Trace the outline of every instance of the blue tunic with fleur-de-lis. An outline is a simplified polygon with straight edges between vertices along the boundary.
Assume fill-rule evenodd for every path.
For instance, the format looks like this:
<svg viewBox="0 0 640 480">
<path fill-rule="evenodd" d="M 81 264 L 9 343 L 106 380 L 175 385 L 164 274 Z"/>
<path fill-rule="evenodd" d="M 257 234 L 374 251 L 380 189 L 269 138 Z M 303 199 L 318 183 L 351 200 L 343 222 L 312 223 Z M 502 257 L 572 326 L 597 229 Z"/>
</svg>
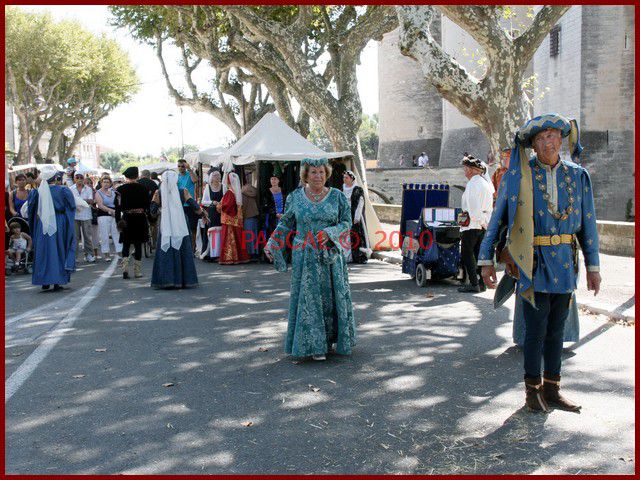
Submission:
<svg viewBox="0 0 640 480">
<path fill-rule="evenodd" d="M 549 236 L 565 234 L 575 234 L 583 253 L 587 271 L 599 271 L 599 246 L 595 211 L 591 181 L 587 170 L 571 161 L 561 160 L 552 168 L 534 157 L 529 160 L 533 182 L 534 236 Z M 571 244 L 562 243 L 557 245 L 534 246 L 534 253 L 537 263 L 533 275 L 533 291 L 547 293 L 570 293 L 576 289 L 578 276 Z M 506 222 L 510 232 L 513 221 L 513 213 L 519 199 L 508 186 L 508 182 L 517 180 L 513 169 L 502 178 L 492 217 L 480 248 L 478 265 L 488 265 L 493 264 L 494 251 L 500 229 Z"/>
</svg>

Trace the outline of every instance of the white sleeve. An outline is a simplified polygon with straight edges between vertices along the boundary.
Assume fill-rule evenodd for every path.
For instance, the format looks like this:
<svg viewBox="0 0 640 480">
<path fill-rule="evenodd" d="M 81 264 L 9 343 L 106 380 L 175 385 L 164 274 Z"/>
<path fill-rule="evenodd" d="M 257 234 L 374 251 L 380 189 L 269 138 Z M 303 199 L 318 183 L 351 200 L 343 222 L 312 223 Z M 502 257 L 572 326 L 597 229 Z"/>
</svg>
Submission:
<svg viewBox="0 0 640 480">
<path fill-rule="evenodd" d="M 361 221 L 363 217 L 362 214 L 364 207 L 364 197 L 360 197 L 358 205 L 357 205 L 354 217 L 354 221 Z"/>
<path fill-rule="evenodd" d="M 483 218 L 483 207 L 484 203 L 483 198 L 483 192 L 482 190 L 476 181 L 470 181 L 467 185 L 467 189 L 469 193 L 467 198 L 469 199 L 468 204 L 468 210 L 471 220 L 476 221 L 482 222 Z"/>
</svg>

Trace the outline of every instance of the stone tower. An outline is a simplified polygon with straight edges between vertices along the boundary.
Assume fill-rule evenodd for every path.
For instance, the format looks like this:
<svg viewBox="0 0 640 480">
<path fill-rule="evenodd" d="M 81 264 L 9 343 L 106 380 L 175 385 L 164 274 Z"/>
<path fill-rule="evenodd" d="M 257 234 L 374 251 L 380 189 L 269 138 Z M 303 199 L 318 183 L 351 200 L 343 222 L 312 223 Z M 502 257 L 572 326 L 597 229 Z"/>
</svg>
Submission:
<svg viewBox="0 0 640 480">
<path fill-rule="evenodd" d="M 380 167 L 399 167 L 400 155 L 404 155 L 409 166 L 413 155 L 418 156 L 423 150 L 428 154 L 431 165 L 438 165 L 439 160 L 442 135 L 442 100 L 436 89 L 428 84 L 415 61 L 400 54 L 398 43 L 399 39 L 398 29 L 385 35 L 378 48 L 379 114 L 379 131 L 380 139 L 378 157 Z M 439 14 L 433 34 L 439 38 Z"/>
</svg>

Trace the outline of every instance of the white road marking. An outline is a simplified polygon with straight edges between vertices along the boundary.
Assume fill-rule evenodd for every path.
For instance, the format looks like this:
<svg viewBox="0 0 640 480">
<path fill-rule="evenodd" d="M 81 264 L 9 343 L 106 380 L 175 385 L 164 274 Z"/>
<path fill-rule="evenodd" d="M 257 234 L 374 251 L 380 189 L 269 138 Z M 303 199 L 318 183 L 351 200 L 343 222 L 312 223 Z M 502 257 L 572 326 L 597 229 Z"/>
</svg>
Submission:
<svg viewBox="0 0 640 480">
<path fill-rule="evenodd" d="M 71 309 L 65 318 L 46 336 L 42 342 L 5 382 L 5 404 L 13 395 L 31 375 L 40 363 L 60 340 L 78 318 L 84 309 L 98 294 L 108 279 L 113 273 L 117 265 L 118 258 L 114 258 L 111 264 L 95 282 L 84 297 L 76 304 Z"/>
<path fill-rule="evenodd" d="M 26 318 L 31 318 L 40 313 L 44 311 L 50 310 L 60 305 L 69 303 L 69 299 L 65 296 L 57 300 L 33 309 L 13 317 L 7 318 L 5 321 L 5 325 L 10 325 Z M 90 286 L 86 286 L 74 293 L 74 296 L 80 297 L 86 293 L 90 288 Z"/>
</svg>

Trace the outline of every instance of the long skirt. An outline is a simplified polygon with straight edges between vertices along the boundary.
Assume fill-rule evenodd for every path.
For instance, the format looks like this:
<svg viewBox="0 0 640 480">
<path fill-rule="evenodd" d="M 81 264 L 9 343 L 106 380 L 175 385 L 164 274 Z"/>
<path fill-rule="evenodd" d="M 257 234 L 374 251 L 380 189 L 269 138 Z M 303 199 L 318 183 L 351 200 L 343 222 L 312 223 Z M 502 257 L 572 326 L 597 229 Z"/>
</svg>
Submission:
<svg viewBox="0 0 640 480">
<path fill-rule="evenodd" d="M 246 247 L 246 241 L 243 237 L 243 229 L 240 227 L 235 227 L 224 224 L 221 231 L 221 252 L 218 264 L 233 264 L 248 263 L 250 260 Z"/>
<path fill-rule="evenodd" d="M 298 245 L 293 245 L 292 278 L 287 332 L 285 342 L 285 353 L 298 357 L 302 357 L 327 353 L 332 343 L 336 344 L 336 354 L 349 355 L 356 343 L 356 328 L 346 265 L 341 251 L 335 252 L 333 262 L 329 264 L 320 261 L 317 249 L 307 246 L 302 248 Z M 275 254 L 282 258 L 282 250 L 277 250 Z"/>
<path fill-rule="evenodd" d="M 151 284 L 152 288 L 184 288 L 193 287 L 198 285 L 198 281 L 192 249 L 190 237 L 188 235 L 183 238 L 180 249 L 169 247 L 165 253 L 160 247 L 161 243 L 159 235 L 157 245 L 158 247 L 155 253 L 152 273 Z"/>
</svg>

